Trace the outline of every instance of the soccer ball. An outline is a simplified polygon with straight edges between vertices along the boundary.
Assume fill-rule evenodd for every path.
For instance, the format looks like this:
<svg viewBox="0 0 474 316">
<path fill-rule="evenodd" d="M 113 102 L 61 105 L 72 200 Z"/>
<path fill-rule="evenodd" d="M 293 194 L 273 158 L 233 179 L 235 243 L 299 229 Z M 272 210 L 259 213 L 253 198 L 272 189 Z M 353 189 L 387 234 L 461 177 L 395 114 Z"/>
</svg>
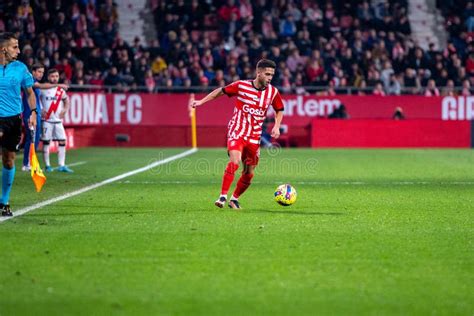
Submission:
<svg viewBox="0 0 474 316">
<path fill-rule="evenodd" d="M 295 203 L 297 197 L 297 193 L 294 187 L 293 187 L 289 184 L 283 184 L 279 186 L 278 186 L 274 194 L 275 201 L 279 204 L 283 206 L 289 206 Z"/>
</svg>

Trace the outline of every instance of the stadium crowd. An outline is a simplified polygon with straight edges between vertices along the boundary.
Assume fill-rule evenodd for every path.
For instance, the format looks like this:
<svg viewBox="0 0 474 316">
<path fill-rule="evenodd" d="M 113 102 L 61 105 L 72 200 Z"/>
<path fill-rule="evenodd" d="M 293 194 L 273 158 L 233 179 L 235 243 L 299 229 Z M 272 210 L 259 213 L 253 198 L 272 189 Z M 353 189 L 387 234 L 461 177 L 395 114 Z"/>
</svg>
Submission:
<svg viewBox="0 0 474 316">
<path fill-rule="evenodd" d="M 150 92 L 174 88 L 221 86 L 236 79 L 252 78 L 255 62 L 264 56 L 277 62 L 278 70 L 273 83 L 284 92 L 308 93 L 310 87 L 320 87 L 318 93 L 329 95 L 348 91 L 348 87 L 357 87 L 352 93 L 381 95 L 407 93 L 434 95 L 470 94 L 474 73 L 474 9 L 471 1 L 439 1 L 438 7 L 445 13 L 450 40 L 446 49 L 441 51 L 432 45 L 425 51 L 412 39 L 407 12 L 407 1 L 351 1 L 269 0 L 183 1 L 150 0 L 149 4 L 154 16 L 157 38 L 146 44 L 137 39 L 127 44 L 118 34 L 118 8 L 112 0 L 48 1 L 44 0 L 18 1 L 6 0 L 1 3 L 0 30 L 18 32 L 22 48 L 22 59 L 29 67 L 35 62 L 60 69 L 63 82 L 78 85 L 116 86 L 134 90 L 141 86 Z M 458 92 L 454 87 L 463 87 Z"/>
</svg>

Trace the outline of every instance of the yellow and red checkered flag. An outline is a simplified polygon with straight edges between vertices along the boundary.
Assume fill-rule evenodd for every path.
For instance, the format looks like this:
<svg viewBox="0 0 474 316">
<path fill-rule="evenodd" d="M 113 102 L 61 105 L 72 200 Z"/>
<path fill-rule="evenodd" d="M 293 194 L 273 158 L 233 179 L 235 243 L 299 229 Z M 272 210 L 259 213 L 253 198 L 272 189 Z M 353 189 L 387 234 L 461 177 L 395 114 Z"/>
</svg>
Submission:
<svg viewBox="0 0 474 316">
<path fill-rule="evenodd" d="M 36 155 L 34 143 L 34 138 L 33 136 L 32 141 L 32 142 L 30 146 L 30 150 L 29 157 L 31 169 L 31 176 L 35 186 L 37 192 L 40 192 L 42 188 L 46 181 L 46 177 L 41 169 L 38 159 Z"/>
</svg>

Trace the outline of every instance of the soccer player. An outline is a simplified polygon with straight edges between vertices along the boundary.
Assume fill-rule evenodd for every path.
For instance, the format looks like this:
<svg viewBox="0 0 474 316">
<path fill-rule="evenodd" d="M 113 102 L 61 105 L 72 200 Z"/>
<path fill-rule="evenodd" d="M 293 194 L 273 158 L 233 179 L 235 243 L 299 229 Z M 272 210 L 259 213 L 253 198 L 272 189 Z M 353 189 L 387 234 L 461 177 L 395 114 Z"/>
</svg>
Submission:
<svg viewBox="0 0 474 316">
<path fill-rule="evenodd" d="M 42 90 L 40 95 L 41 101 L 43 107 L 42 112 L 42 120 L 43 130 L 42 137 L 45 166 L 46 172 L 52 172 L 53 170 L 50 164 L 50 156 L 49 147 L 51 141 L 58 141 L 58 167 L 57 171 L 61 172 L 72 173 L 73 171 L 65 165 L 66 151 L 66 135 L 62 120 L 69 108 L 69 99 L 65 91 L 59 86 L 56 87 Z M 59 78 L 59 73 L 57 69 L 50 69 L 48 72 L 48 82 L 51 84 L 58 84 Z"/>
<path fill-rule="evenodd" d="M 32 66 L 32 73 L 34 81 L 33 90 L 35 94 L 36 100 L 36 109 L 37 113 L 41 113 L 40 89 L 47 89 L 54 88 L 58 86 L 67 91 L 68 85 L 62 84 L 40 83 L 39 81 L 43 78 L 44 74 L 45 68 L 41 63 L 37 63 Z M 31 141 L 31 135 L 29 131 L 28 124 L 29 119 L 31 112 L 27 102 L 29 101 L 24 94 L 23 97 L 23 123 L 26 131 L 25 135 L 24 148 L 24 153 L 22 171 L 30 171 L 29 158 L 29 153 Z M 37 115 L 37 122 L 34 143 L 36 149 L 38 147 L 41 134 L 41 119 L 40 115 Z"/>
<path fill-rule="evenodd" d="M 23 88 L 27 95 L 29 108 L 32 113 L 29 120 L 29 127 L 34 129 L 36 126 L 37 116 L 35 95 L 32 88 L 34 82 L 31 74 L 25 64 L 16 60 L 20 52 L 18 40 L 13 33 L 6 32 L 0 34 L 0 143 L 2 147 L 2 160 L 3 164 L 2 175 L 2 195 L 0 203 L 1 216 L 12 216 L 9 200 L 15 174 L 15 167 L 16 149 L 21 137 L 21 126 L 22 122 L 21 115 L 22 111 L 21 90 Z"/>
<path fill-rule="evenodd" d="M 278 138 L 280 134 L 280 126 L 283 116 L 284 107 L 282 99 L 277 89 L 270 84 L 275 73 L 276 65 L 274 61 L 263 59 L 257 63 L 256 72 L 256 78 L 252 80 L 238 80 L 222 88 L 216 89 L 200 100 L 195 100 L 191 103 L 194 108 L 223 95 L 236 96 L 236 104 L 233 115 L 228 125 L 227 144 L 229 159 L 223 178 L 220 196 L 214 204 L 221 209 L 227 201 L 228 191 L 234 179 L 235 173 L 238 169 L 241 161 L 243 164 L 243 170 L 234 192 L 231 197 L 228 206 L 234 209 L 240 209 L 239 198 L 248 188 L 254 175 L 254 171 L 259 161 L 262 126 L 268 108 L 271 104 L 275 112 L 275 123 L 271 133 L 272 138 Z"/>
</svg>

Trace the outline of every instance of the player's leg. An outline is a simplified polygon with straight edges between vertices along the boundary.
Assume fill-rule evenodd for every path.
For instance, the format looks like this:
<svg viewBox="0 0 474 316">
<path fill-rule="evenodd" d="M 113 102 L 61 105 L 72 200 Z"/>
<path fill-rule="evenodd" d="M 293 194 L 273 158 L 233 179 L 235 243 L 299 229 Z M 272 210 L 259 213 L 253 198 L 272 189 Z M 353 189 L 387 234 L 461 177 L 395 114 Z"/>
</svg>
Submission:
<svg viewBox="0 0 474 316">
<path fill-rule="evenodd" d="M 0 206 L 2 210 L 2 216 L 12 216 L 12 214 L 9 205 L 10 195 L 16 171 L 14 162 L 16 155 L 16 153 L 5 148 L 3 148 L 2 155 L 2 162 L 3 166 L 2 171 L 2 195 L 0 203 Z"/>
<path fill-rule="evenodd" d="M 258 163 L 259 159 L 259 145 L 249 143 L 244 147 L 242 155 L 242 159 L 244 166 L 242 173 L 238 181 L 235 189 L 229 202 L 229 207 L 236 209 L 240 209 L 241 208 L 240 204 L 238 200 L 241 195 L 246 191 L 251 184 L 252 179 L 254 175 L 255 169 Z"/>
<path fill-rule="evenodd" d="M 23 125 L 25 130 L 24 147 L 24 154 L 23 158 L 22 171 L 28 171 L 30 170 L 29 159 L 30 145 L 32 140 L 31 139 L 31 134 L 29 130 L 28 122 L 28 118 L 24 117 L 23 120 Z"/>
<path fill-rule="evenodd" d="M 55 130 L 53 134 L 53 139 L 57 139 L 58 141 L 58 167 L 57 171 L 62 172 L 70 173 L 74 172 L 65 165 L 66 153 L 66 135 L 64 127 L 62 123 L 58 123 L 55 127 Z"/>
<path fill-rule="evenodd" d="M 2 171 L 2 195 L 0 203 L 1 213 L 2 216 L 12 216 L 12 214 L 9 203 L 11 190 L 14 180 L 16 170 L 15 168 L 16 148 L 21 138 L 21 129 L 22 121 L 19 116 L 10 118 L 6 121 L 2 122 L 0 129 L 2 148 L 2 162 L 3 166 Z"/>
<path fill-rule="evenodd" d="M 45 166 L 45 171 L 48 172 L 52 172 L 53 170 L 50 163 L 50 143 L 52 139 L 53 126 L 51 125 L 54 125 L 48 122 L 44 121 L 43 120 L 42 139 L 41 137 L 43 144 L 43 155 Z"/>
<path fill-rule="evenodd" d="M 60 172 L 71 173 L 74 171 L 69 168 L 69 167 L 65 165 L 66 151 L 66 141 L 65 140 L 59 141 L 58 146 L 58 164 L 59 166 L 57 170 Z"/>
<path fill-rule="evenodd" d="M 239 197 L 246 191 L 251 184 L 252 179 L 254 175 L 254 171 L 256 167 L 257 166 L 253 165 L 244 164 L 244 167 L 241 175 L 238 181 L 235 189 L 229 202 L 229 207 L 239 209 L 240 205 L 238 201 Z"/>
<path fill-rule="evenodd" d="M 35 149 L 36 150 L 38 150 L 39 143 L 41 139 L 42 128 L 42 124 L 40 119 L 38 119 L 37 124 L 35 135 L 34 143 Z"/>
<path fill-rule="evenodd" d="M 220 196 L 215 203 L 216 207 L 222 208 L 225 204 L 227 200 L 227 195 L 230 187 L 235 177 L 235 172 L 238 170 L 242 155 L 242 149 L 243 145 L 241 140 L 229 140 L 228 143 L 228 147 L 229 161 L 224 172 L 222 183 Z"/>
</svg>

